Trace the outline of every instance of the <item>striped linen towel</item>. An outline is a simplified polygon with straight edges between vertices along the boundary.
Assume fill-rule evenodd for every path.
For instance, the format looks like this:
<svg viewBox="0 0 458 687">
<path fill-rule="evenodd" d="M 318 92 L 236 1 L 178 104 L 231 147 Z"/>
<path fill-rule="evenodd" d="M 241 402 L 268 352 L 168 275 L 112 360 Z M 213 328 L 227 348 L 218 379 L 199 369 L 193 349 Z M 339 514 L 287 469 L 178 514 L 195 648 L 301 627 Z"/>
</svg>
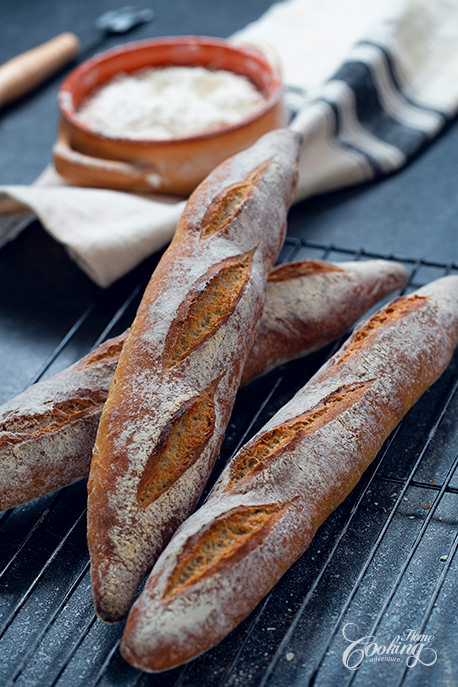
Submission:
<svg viewBox="0 0 458 687">
<path fill-rule="evenodd" d="M 458 106 L 458 2 L 453 0 L 288 0 L 272 6 L 262 17 L 235 35 L 233 41 L 267 46 L 277 54 L 282 67 L 289 94 L 294 94 L 297 113 L 289 125 L 303 136 L 296 202 L 312 195 L 377 178 L 399 169 L 433 139 L 456 113 Z M 0 187 L 6 195 L 35 212 L 47 230 L 66 247 L 77 263 L 101 286 L 109 285 L 171 239 L 184 204 L 106 190 L 77 188 L 64 185 L 52 169 L 46 173 L 38 185 Z"/>
<path fill-rule="evenodd" d="M 284 66 L 284 78 L 297 94 L 303 93 L 302 106 L 291 127 L 301 132 L 304 138 L 300 176 L 296 199 L 301 200 L 311 195 L 376 178 L 399 169 L 435 137 L 458 110 L 458 3 L 454 0 L 408 0 L 391 2 L 351 0 L 339 3 L 326 0 L 291 0 L 273 6 L 263 17 L 235 35 L 236 42 L 267 43 L 276 50 Z"/>
</svg>

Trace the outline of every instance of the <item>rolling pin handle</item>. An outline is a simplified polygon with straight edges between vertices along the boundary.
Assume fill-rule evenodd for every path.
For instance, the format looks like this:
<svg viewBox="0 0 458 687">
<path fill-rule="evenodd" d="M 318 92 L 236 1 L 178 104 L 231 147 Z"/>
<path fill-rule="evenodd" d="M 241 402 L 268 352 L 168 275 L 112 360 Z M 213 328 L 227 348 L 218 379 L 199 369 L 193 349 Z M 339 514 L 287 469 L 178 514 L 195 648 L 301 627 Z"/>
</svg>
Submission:
<svg viewBox="0 0 458 687">
<path fill-rule="evenodd" d="M 78 37 L 72 33 L 66 32 L 59 35 L 37 47 L 15 57 L 0 66 L 0 107 L 26 94 L 31 91 L 51 76 L 76 58 L 80 51 L 80 43 Z"/>
</svg>

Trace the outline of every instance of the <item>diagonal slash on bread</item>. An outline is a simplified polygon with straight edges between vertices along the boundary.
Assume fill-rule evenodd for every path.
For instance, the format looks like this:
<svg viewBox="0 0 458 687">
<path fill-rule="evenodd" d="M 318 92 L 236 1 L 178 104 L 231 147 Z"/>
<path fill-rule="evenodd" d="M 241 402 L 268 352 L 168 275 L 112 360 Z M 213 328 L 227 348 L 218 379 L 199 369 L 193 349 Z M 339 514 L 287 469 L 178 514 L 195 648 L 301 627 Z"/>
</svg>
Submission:
<svg viewBox="0 0 458 687">
<path fill-rule="evenodd" d="M 268 133 L 248 149 L 219 165 L 189 198 L 171 244 L 158 265 L 145 292 L 119 360 L 99 424 L 88 484 L 88 538 L 94 599 L 99 618 L 108 622 L 118 622 L 129 610 L 141 582 L 174 530 L 194 509 L 216 460 L 263 308 L 268 276 L 283 244 L 287 213 L 295 190 L 300 139 L 287 129 Z M 170 478 L 164 482 L 153 467 L 160 461 Z M 188 441 L 187 428 L 191 427 L 196 435 Z"/>
<path fill-rule="evenodd" d="M 33 385 L 21 394 L 0 406 L 0 511 L 56 490 L 88 475 L 94 442 L 101 413 L 128 331 L 119 336 L 104 343 L 81 360 L 56 375 Z M 362 262 L 329 263 L 316 260 L 303 260 L 278 266 L 269 274 L 265 305 L 254 343 L 245 363 L 242 379 L 242 385 L 284 362 L 309 354 L 344 334 L 371 306 L 390 293 L 405 286 L 409 274 L 402 265 L 393 261 L 373 260 Z"/>
<path fill-rule="evenodd" d="M 122 655 L 134 666 L 152 672 L 168 669 L 187 661 L 216 644 L 246 617 L 308 546 L 317 529 L 350 492 L 394 428 L 423 393 L 445 371 L 458 341 L 458 276 L 449 276 L 427 285 L 411 295 L 396 299 L 356 329 L 351 338 L 277 414 L 238 453 L 223 472 L 205 504 L 179 528 L 158 560 L 143 591 L 130 612 L 121 646 Z"/>
</svg>

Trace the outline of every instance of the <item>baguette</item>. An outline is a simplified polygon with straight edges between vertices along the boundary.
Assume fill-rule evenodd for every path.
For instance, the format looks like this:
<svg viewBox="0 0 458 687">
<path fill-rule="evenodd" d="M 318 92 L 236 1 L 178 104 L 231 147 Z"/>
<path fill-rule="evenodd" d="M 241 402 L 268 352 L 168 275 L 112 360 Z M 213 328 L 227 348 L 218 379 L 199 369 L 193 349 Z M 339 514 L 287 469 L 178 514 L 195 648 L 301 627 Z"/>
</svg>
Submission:
<svg viewBox="0 0 458 687">
<path fill-rule="evenodd" d="M 125 338 L 125 333 L 108 341 L 73 365 L 54 376 L 35 384 L 0 407 L 0 510 L 10 508 L 58 489 L 84 477 L 89 473 L 90 461 L 101 413 Z"/>
<path fill-rule="evenodd" d="M 157 562 L 143 591 L 130 612 L 121 645 L 122 656 L 135 667 L 152 672 L 168 669 L 187 661 L 215 645 L 246 617 L 308 546 L 317 529 L 351 491 L 386 439 L 408 410 L 447 367 L 458 340 L 458 277 L 449 275 L 406 297 L 398 298 L 356 329 L 349 341 L 317 373 L 238 453 L 223 472 L 205 504 L 178 529 Z"/>
<path fill-rule="evenodd" d="M 296 187 L 300 137 L 286 129 L 268 133 L 248 149 L 222 163 L 201 183 L 188 200 L 173 240 L 151 278 L 122 351 L 99 424 L 88 483 L 88 542 L 91 561 L 91 579 L 97 613 L 102 620 L 116 623 L 128 612 L 139 585 L 172 533 L 194 508 L 216 460 L 239 385 L 245 360 L 252 345 L 264 303 L 267 278 L 282 247 L 286 226 L 286 215 Z"/>
<path fill-rule="evenodd" d="M 7 509 L 65 486 L 88 475 L 94 442 L 102 410 L 127 332 L 109 340 L 75 364 L 51 378 L 37 383 L 15 398 L 0 406 L 0 510 Z M 409 274 L 400 263 L 380 260 L 363 262 L 327 263 L 322 261 L 304 260 L 273 268 L 268 280 L 265 305 L 254 344 L 246 361 L 242 378 L 242 384 L 284 362 L 310 353 L 339 337 L 375 303 L 390 293 L 405 286 Z"/>
</svg>

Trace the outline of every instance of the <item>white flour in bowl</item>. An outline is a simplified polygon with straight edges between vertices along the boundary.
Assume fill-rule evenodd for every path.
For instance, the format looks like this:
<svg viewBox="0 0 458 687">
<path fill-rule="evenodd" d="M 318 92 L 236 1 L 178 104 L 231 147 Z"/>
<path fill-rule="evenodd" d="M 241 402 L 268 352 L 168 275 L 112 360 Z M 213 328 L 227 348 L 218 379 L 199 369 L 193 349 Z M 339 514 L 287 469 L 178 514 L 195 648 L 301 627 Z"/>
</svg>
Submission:
<svg viewBox="0 0 458 687">
<path fill-rule="evenodd" d="M 120 74 L 102 86 L 83 102 L 76 115 L 77 119 L 94 130 L 112 137 L 136 139 L 169 139 L 189 136 L 239 122 L 258 108 L 263 101 L 263 96 L 246 77 L 224 70 L 211 71 L 205 67 L 178 67 L 150 68 L 128 74 Z"/>
</svg>

